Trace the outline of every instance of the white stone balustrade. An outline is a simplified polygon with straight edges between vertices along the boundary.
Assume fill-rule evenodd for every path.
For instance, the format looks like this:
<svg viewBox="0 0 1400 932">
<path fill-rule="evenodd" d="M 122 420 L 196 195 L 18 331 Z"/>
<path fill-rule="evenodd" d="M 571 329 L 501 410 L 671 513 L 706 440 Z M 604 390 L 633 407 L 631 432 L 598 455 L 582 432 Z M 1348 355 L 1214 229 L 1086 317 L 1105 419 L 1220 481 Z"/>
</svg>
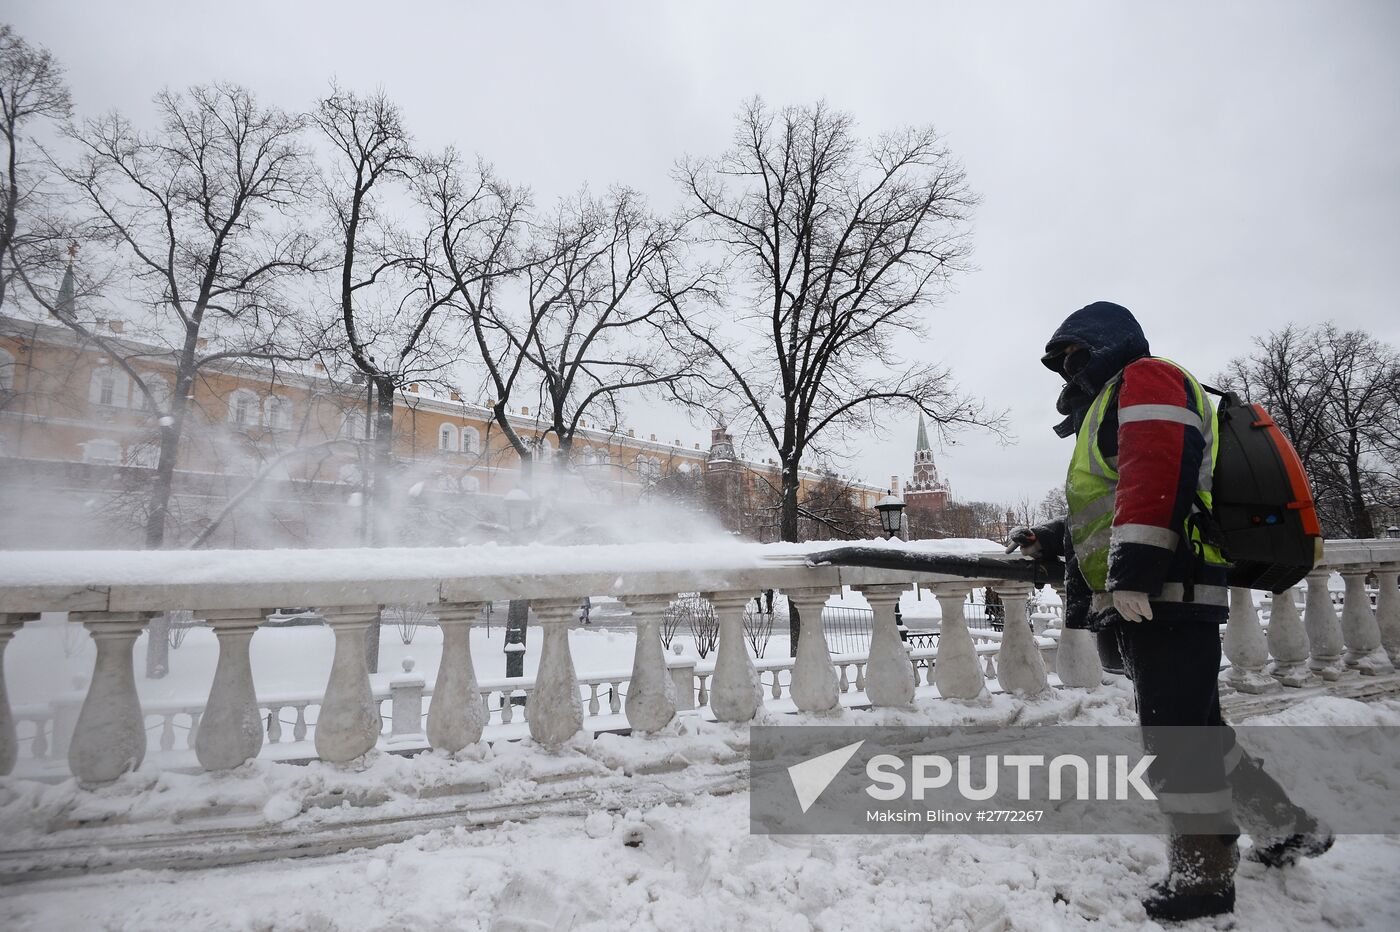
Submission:
<svg viewBox="0 0 1400 932">
<path fill-rule="evenodd" d="M 1307 593 L 1305 607 L 1305 627 L 1310 647 L 1310 669 L 1325 681 L 1336 681 L 1341 675 L 1344 668 L 1342 660 L 1343 642 L 1341 628 L 1331 597 L 1329 589 L 1331 570 L 1325 566 L 1306 575 Z"/>
<path fill-rule="evenodd" d="M 984 675 L 967 622 L 964 608 L 966 597 L 973 587 L 970 583 L 960 581 L 936 584 L 933 588 L 941 613 L 937 660 L 932 670 L 934 683 L 941 697 L 968 700 L 979 698 L 985 688 Z"/>
<path fill-rule="evenodd" d="M 415 672 L 416 662 L 411 658 L 404 658 L 401 662 L 401 672 L 390 681 L 391 729 L 388 741 L 389 745 L 415 744 L 424 738 L 422 706 L 425 690 L 425 680 L 420 673 Z"/>
<path fill-rule="evenodd" d="M 263 732 L 250 661 L 250 641 L 268 613 L 265 609 L 209 609 L 200 614 L 215 631 L 219 646 L 219 656 L 208 699 L 201 717 L 195 740 L 196 754 L 201 765 L 208 770 L 226 769 L 238 766 L 257 756 L 263 744 Z"/>
<path fill-rule="evenodd" d="M 839 703 L 838 676 L 829 651 L 821 618 L 823 608 L 831 590 L 823 588 L 788 589 L 785 593 L 791 606 L 796 607 L 800 617 L 799 637 L 790 690 L 793 701 L 800 711 L 812 713 L 824 713 L 836 709 Z"/>
<path fill-rule="evenodd" d="M 335 647 L 329 679 L 315 733 L 315 748 L 321 759 L 333 762 L 347 762 L 362 756 L 375 746 L 380 730 L 379 714 L 373 697 L 368 671 L 366 632 L 379 614 L 380 608 L 376 605 L 323 608 L 321 612 L 335 634 Z"/>
<path fill-rule="evenodd" d="M 1291 588 L 1272 596 L 1266 645 L 1272 660 L 1264 671 L 1283 686 L 1297 688 L 1312 686 L 1321 681 L 1309 669 L 1309 646 L 1308 637 L 1298 607 L 1296 590 Z"/>
<path fill-rule="evenodd" d="M 144 758 L 147 746 L 145 724 L 135 684 L 133 664 L 133 647 L 147 619 L 144 612 L 73 612 L 69 620 L 83 625 L 94 640 L 97 651 L 91 683 L 78 717 L 69 751 L 69 768 L 81 785 L 91 786 L 114 781 L 123 774 L 135 770 Z"/>
<path fill-rule="evenodd" d="M 907 587 L 901 584 L 877 584 L 858 587 L 872 609 L 872 632 L 866 669 L 861 671 L 864 689 L 872 705 L 879 707 L 902 707 L 912 704 L 915 690 L 914 671 L 907 646 L 900 637 L 896 617 L 896 610 L 900 597 Z"/>
<path fill-rule="evenodd" d="M 752 720 L 762 702 L 762 692 L 758 674 L 745 642 L 743 626 L 745 608 L 751 598 L 748 593 L 710 592 L 705 595 L 714 607 L 719 619 L 719 639 L 710 700 L 710 706 L 717 720 L 725 722 L 746 722 Z"/>
<path fill-rule="evenodd" d="M 626 717 L 631 728 L 638 733 L 650 733 L 658 731 L 674 720 L 677 710 L 677 692 L 675 682 L 667 669 L 660 633 L 661 622 L 672 600 L 670 593 L 627 597 L 625 601 L 636 622 L 636 635 L 632 673 L 625 704 Z"/>
<path fill-rule="evenodd" d="M 1393 665 L 1400 665 L 1400 563 L 1386 563 L 1377 566 L 1375 570 L 1378 584 L 1378 592 L 1376 606 L 1376 617 L 1382 646 Z"/>
<path fill-rule="evenodd" d="M 623 715 L 638 735 L 656 731 L 681 714 L 710 714 L 723 722 L 750 722 L 766 700 L 778 711 L 832 712 L 842 705 L 908 706 L 919 688 L 935 685 L 944 699 L 977 699 L 988 687 L 1032 697 L 1050 688 L 1043 655 L 1050 649 L 1061 684 L 1093 689 L 1102 677 L 1091 635 L 1061 630 L 1056 639 L 1031 636 L 1024 584 L 862 568 L 808 567 L 801 553 L 831 544 L 767 547 L 737 543 L 732 548 L 697 552 L 687 547 L 608 548 L 492 548 L 487 554 L 455 548 L 406 552 L 398 562 L 379 551 L 247 553 L 223 577 L 203 553 L 87 554 L 82 560 L 16 552 L 0 566 L 0 771 L 42 760 L 49 777 L 65 758 L 83 787 L 109 782 L 142 764 L 150 740 L 155 767 L 162 751 L 211 770 L 235 767 L 253 757 L 312 757 L 350 763 L 380 745 L 411 750 L 427 744 L 453 754 L 484 738 L 513 740 L 526 732 L 547 748 L 566 744 L 593 718 L 593 728 L 620 729 Z M 1224 640 L 1233 669 L 1294 688 L 1315 682 L 1314 671 L 1332 679 L 1385 674 L 1400 643 L 1400 542 L 1329 542 L 1324 564 L 1309 577 L 1306 616 L 1300 620 L 1292 592 L 1276 596 L 1265 637 L 1248 593 L 1235 593 Z M 199 606 L 219 641 L 219 659 L 205 703 L 139 701 L 132 648 L 149 616 L 181 606 Z M 250 605 L 319 605 L 336 638 L 331 673 L 323 693 L 256 696 L 247 653 L 264 616 Z M 46 610 L 64 611 L 90 634 L 98 650 L 91 678 L 47 706 L 11 706 L 3 677 L 6 643 L 24 635 L 21 623 Z M 430 603 L 443 631 L 443 660 L 432 684 L 414 674 L 370 681 L 364 635 L 383 603 Z M 511 598 L 530 599 L 544 628 L 540 669 L 535 677 L 479 681 L 472 666 L 469 630 L 483 603 Z M 631 669 L 577 676 L 570 655 L 567 629 L 584 594 L 611 595 L 631 606 L 642 629 Z M 701 592 L 714 605 L 721 631 L 714 663 L 662 653 L 656 629 L 666 602 L 677 592 Z M 768 587 L 784 592 L 803 617 L 798 657 L 753 661 L 744 642 L 744 602 Z M 870 653 L 832 657 L 822 628 L 822 605 L 844 586 L 863 592 L 875 613 Z M 933 591 L 943 610 L 938 645 L 910 650 L 898 637 L 893 614 L 897 596 L 913 582 Z M 963 606 L 967 591 L 987 584 L 1000 593 L 1006 608 L 1004 633 L 969 632 Z M 1334 571 L 1343 572 L 1347 597 L 1334 600 L 1328 585 Z M 1373 612 L 1363 581 L 1372 572 L 1381 586 Z M 380 710 L 394 706 L 388 734 Z M 402 575 L 375 575 L 386 564 Z"/>
<path fill-rule="evenodd" d="M 1252 590 L 1232 586 L 1229 597 L 1229 613 L 1223 643 L 1223 652 L 1232 664 L 1224 680 L 1233 688 L 1244 693 L 1262 694 L 1280 689 L 1280 684 L 1264 672 L 1269 659 L 1268 645 L 1254 602 Z"/>
<path fill-rule="evenodd" d="M 9 774 L 13 769 L 18 756 L 18 739 L 15 722 L 9 702 L 4 672 L 4 657 L 8 643 L 27 619 L 23 615 L 0 615 L 0 777 Z"/>
<path fill-rule="evenodd" d="M 470 629 L 481 610 L 481 603 L 441 603 L 436 610 L 442 635 L 442 652 L 427 721 L 427 738 L 432 747 L 453 754 L 480 740 L 489 717 L 486 701 L 480 690 L 475 673 L 470 646 Z"/>
<path fill-rule="evenodd" d="M 568 639 L 568 624 L 575 617 L 579 600 L 573 597 L 564 599 L 544 599 L 532 603 L 542 629 L 541 656 L 535 687 L 528 706 L 529 733 L 535 741 L 549 748 L 559 747 L 582 730 L 583 708 L 579 693 L 579 686 Z"/>
<path fill-rule="evenodd" d="M 1371 568 L 1350 566 L 1341 570 L 1345 591 L 1341 622 L 1343 641 L 1346 649 L 1343 658 L 1346 668 L 1356 670 L 1365 676 L 1394 672 L 1394 667 L 1381 649 L 1380 630 L 1365 587 L 1365 580 Z"/>
<path fill-rule="evenodd" d="M 1001 648 L 996 657 L 997 678 L 1006 692 L 1033 697 L 1045 693 L 1049 688 L 1046 669 L 1029 624 L 1027 602 L 1032 590 L 1031 585 L 1015 583 L 997 583 L 993 587 L 1002 600 L 1005 612 Z"/>
</svg>

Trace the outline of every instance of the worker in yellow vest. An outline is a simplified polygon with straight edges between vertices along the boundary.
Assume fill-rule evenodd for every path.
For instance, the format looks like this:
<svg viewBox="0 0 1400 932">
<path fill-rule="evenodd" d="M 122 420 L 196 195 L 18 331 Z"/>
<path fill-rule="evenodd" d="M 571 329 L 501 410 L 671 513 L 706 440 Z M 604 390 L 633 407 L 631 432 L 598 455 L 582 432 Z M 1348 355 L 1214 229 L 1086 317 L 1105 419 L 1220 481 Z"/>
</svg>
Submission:
<svg viewBox="0 0 1400 932">
<path fill-rule="evenodd" d="M 1275 837 L 1254 837 L 1256 859 L 1279 866 L 1328 849 L 1332 838 L 1289 801 L 1286 794 L 1253 760 L 1242 756 L 1221 716 L 1218 678 L 1221 656 L 1219 627 L 1228 617 L 1227 563 L 1208 534 L 1213 468 L 1218 447 L 1216 411 L 1192 373 L 1169 360 L 1153 357 L 1139 323 L 1124 306 L 1099 301 L 1069 315 L 1048 342 L 1042 362 L 1066 382 L 1056 405 L 1064 420 L 1055 428 L 1058 436 L 1077 438 L 1066 482 L 1067 517 L 1043 526 L 1013 530 L 1012 539 L 1027 554 L 1063 557 L 1066 562 L 1065 626 L 1104 632 L 1114 640 L 1134 688 L 1145 741 L 1158 758 L 1150 771 L 1160 803 L 1171 824 L 1168 876 L 1143 901 L 1150 917 L 1171 922 L 1233 911 L 1238 838 L 1231 787 L 1242 761 L 1249 772 L 1248 804 L 1287 814 L 1295 829 Z"/>
</svg>

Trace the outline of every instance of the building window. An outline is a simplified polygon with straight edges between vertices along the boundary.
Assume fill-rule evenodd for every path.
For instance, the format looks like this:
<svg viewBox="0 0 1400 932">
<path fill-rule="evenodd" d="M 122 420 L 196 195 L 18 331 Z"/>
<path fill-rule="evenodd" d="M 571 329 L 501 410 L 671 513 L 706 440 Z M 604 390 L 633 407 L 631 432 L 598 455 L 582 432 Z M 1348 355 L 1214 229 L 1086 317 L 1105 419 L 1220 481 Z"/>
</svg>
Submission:
<svg viewBox="0 0 1400 932">
<path fill-rule="evenodd" d="M 351 410 L 343 413 L 339 438 L 355 440 L 365 439 L 366 435 L 365 426 L 365 416 L 361 411 Z"/>
<path fill-rule="evenodd" d="M 461 452 L 465 454 L 473 454 L 478 452 L 480 441 L 478 431 L 474 428 L 465 425 L 461 430 Z"/>
<path fill-rule="evenodd" d="M 95 439 L 81 444 L 83 451 L 83 462 L 87 463 L 118 464 L 122 461 L 122 450 L 120 444 L 110 439 Z"/>
<path fill-rule="evenodd" d="M 126 407 L 127 380 L 124 374 L 109 366 L 102 366 L 94 371 L 90 385 L 90 400 L 93 404 L 110 407 Z"/>
<path fill-rule="evenodd" d="M 14 357 L 7 351 L 0 349 L 0 392 L 8 392 L 13 390 L 14 382 L 15 364 Z"/>
<path fill-rule="evenodd" d="M 256 424 L 258 419 L 258 412 L 260 407 L 258 396 L 252 391 L 245 389 L 239 389 L 232 393 L 229 400 L 228 422 L 236 427 L 248 427 Z"/>
<path fill-rule="evenodd" d="M 438 434 L 438 450 L 445 452 L 454 452 L 458 450 L 458 438 L 456 428 L 449 424 L 444 424 L 440 426 Z"/>
<path fill-rule="evenodd" d="M 268 397 L 264 403 L 264 423 L 267 427 L 277 429 L 287 429 L 291 427 L 293 406 L 290 400 L 281 396 L 272 395 Z"/>
</svg>

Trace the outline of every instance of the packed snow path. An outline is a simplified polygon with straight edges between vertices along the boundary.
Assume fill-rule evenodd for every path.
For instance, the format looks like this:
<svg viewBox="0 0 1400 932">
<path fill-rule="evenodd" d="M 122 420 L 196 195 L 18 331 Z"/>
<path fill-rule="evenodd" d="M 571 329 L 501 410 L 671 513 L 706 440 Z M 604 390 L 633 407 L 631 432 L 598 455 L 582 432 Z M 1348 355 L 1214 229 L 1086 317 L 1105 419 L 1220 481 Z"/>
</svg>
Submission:
<svg viewBox="0 0 1400 932">
<path fill-rule="evenodd" d="M 8 929 L 460 929 L 464 930 L 589 929 L 964 929 L 968 930 L 1149 928 L 1137 900 L 1164 869 L 1161 840 L 1143 836 L 880 836 L 776 837 L 750 835 L 747 797 L 732 780 L 712 780 L 718 772 L 742 773 L 742 768 L 701 765 L 637 782 L 650 791 L 628 794 L 592 777 L 556 783 L 551 790 L 561 800 L 578 788 L 587 804 L 544 815 L 522 803 L 517 822 L 508 809 L 484 826 L 443 825 L 401 842 L 329 856 L 194 870 L 136 870 L 13 884 L 0 889 L 0 927 Z M 1400 838 L 1352 835 L 1323 857 L 1280 872 L 1245 863 L 1240 870 L 1236 928 L 1278 931 L 1320 928 L 1393 930 L 1400 921 Z M 637 770 L 677 753 L 700 759 L 743 730 L 713 725 L 647 740 L 580 741 L 556 755 L 518 744 L 483 760 L 439 761 L 439 777 L 454 767 L 522 767 L 521 791 L 547 783 L 541 769 L 565 770 L 583 760 Z M 921 702 L 914 712 L 845 712 L 842 720 L 864 723 L 902 721 L 974 722 L 1032 718 L 1114 725 L 1132 721 L 1129 694 L 1117 686 L 1092 695 L 1069 690 L 1032 703 L 1000 695 L 969 703 Z M 1310 699 L 1257 722 L 1400 725 L 1400 700 L 1363 702 L 1329 697 Z M 385 755 L 339 771 L 347 782 L 392 782 L 398 759 Z M 277 821 L 276 793 L 291 793 L 308 768 L 276 769 L 266 819 Z M 332 812 L 296 815 L 288 825 L 315 830 Z M 8 804 L 41 811 L 44 799 L 10 799 Z"/>
</svg>

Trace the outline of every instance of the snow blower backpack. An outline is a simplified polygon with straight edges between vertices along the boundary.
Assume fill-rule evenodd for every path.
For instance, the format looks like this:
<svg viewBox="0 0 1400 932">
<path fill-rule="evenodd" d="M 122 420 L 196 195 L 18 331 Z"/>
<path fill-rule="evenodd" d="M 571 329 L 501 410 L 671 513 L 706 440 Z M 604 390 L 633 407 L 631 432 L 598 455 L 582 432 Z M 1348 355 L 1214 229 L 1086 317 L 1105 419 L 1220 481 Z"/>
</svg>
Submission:
<svg viewBox="0 0 1400 932">
<path fill-rule="evenodd" d="M 1213 477 L 1211 518 L 1206 536 L 1222 550 L 1230 565 L 1226 575 L 1230 586 L 1281 592 L 1297 584 L 1321 559 L 1323 541 L 1309 482 L 1293 445 L 1262 406 L 1243 402 L 1236 394 L 1202 385 L 1205 390 L 1218 396 L 1219 448 Z"/>
</svg>

